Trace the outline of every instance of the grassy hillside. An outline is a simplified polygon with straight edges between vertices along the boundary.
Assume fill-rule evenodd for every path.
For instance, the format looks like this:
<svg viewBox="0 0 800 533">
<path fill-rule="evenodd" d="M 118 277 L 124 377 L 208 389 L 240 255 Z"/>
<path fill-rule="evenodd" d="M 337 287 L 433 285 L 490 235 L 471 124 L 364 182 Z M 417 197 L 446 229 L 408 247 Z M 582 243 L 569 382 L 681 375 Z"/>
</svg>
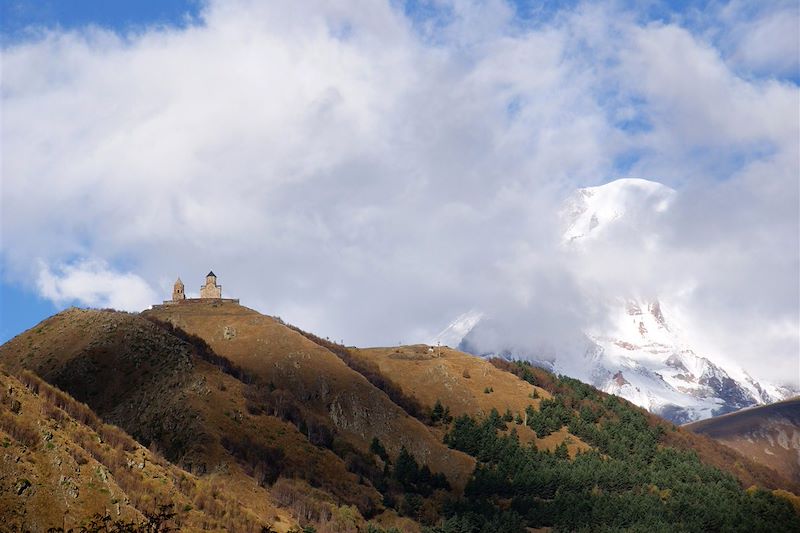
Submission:
<svg viewBox="0 0 800 533">
<path fill-rule="evenodd" d="M 144 523 L 146 514 L 157 512 L 160 504 L 169 504 L 175 514 L 169 525 L 190 531 L 236 529 L 243 531 L 260 531 L 260 524 L 278 523 L 280 514 L 288 526 L 289 514 L 275 507 L 249 506 L 247 500 L 236 498 L 224 483 L 208 479 L 203 480 L 175 466 L 139 444 L 118 427 L 103 423 L 89 407 L 45 382 L 33 373 L 22 371 L 17 377 L 3 370 L 0 374 L 0 438 L 4 460 L 0 464 L 0 509 L 6 531 L 46 531 L 49 527 L 75 528 L 85 524 L 96 515 L 106 515 L 113 519 L 130 523 Z"/>
<path fill-rule="evenodd" d="M 464 487 L 475 461 L 461 453 L 450 450 L 418 420 L 410 416 L 362 375 L 349 367 L 332 352 L 276 320 L 236 304 L 226 302 L 214 305 L 189 305 L 165 306 L 143 313 L 148 317 L 172 324 L 204 340 L 215 353 L 229 360 L 268 388 L 274 388 L 287 391 L 293 404 L 290 408 L 322 424 L 360 452 L 367 453 L 369 444 L 374 437 L 382 441 L 390 457 L 396 457 L 403 446 L 433 471 L 443 473 L 454 487 Z M 257 396 L 259 400 L 274 403 L 272 398 L 259 389 Z M 270 405 L 266 412 L 276 412 L 275 406 Z"/>
<path fill-rule="evenodd" d="M 693 432 L 707 436 L 730 447 L 756 462 L 783 473 L 800 485 L 800 398 L 794 398 L 786 401 L 744 410 L 726 415 L 689 424 L 683 427 Z"/>
<path fill-rule="evenodd" d="M 290 420 L 268 415 L 248 405 L 257 394 L 252 385 L 226 372 L 220 362 L 203 358 L 193 345 L 141 316 L 117 312 L 72 309 L 58 314 L 0 348 L 0 359 L 10 372 L 32 371 L 87 404 L 98 416 L 121 427 L 143 445 L 166 458 L 171 463 L 225 490 L 228 496 L 255 510 L 258 519 L 248 521 L 255 527 L 260 523 L 286 531 L 301 518 L 328 519 L 342 508 L 351 508 L 359 520 L 382 512 L 382 495 L 362 476 L 349 470 L 345 458 L 334 453 L 331 438 L 321 445 Z M 295 480 L 293 487 L 283 487 L 279 502 L 287 511 L 277 512 L 277 500 L 271 493 L 279 476 Z M 274 396 L 279 405 L 287 406 L 290 399 L 276 388 Z M 298 508 L 296 495 L 303 492 L 320 497 L 303 497 Z M 320 426 L 315 429 L 322 435 L 326 431 Z M 311 416 L 306 425 L 314 428 Z"/>
<path fill-rule="evenodd" d="M 522 364 L 485 360 L 446 348 L 432 351 L 426 346 L 359 349 L 340 346 L 231 302 L 208 302 L 159 307 L 141 314 L 72 309 L 58 314 L 0 347 L 0 359 L 10 392 L 0 405 L 0 421 L 9 447 L 31 456 L 35 469 L 16 457 L 0 474 L 4 490 L 0 511 L 34 531 L 84 521 L 99 511 L 134 522 L 170 498 L 178 522 L 188 530 L 285 531 L 302 525 L 323 533 L 367 531 L 520 532 L 527 527 L 561 529 L 736 529 L 741 523 L 755 530 L 798 526 L 789 494 L 753 488 L 798 490 L 790 481 L 706 437 L 693 434 L 583 384 Z M 74 449 L 106 468 L 107 492 L 82 468 L 80 476 L 42 467 L 59 461 L 69 471 L 78 460 L 62 451 Z M 58 419 L 48 402 L 65 411 L 68 423 Z M 63 491 L 74 489 L 87 498 L 74 501 Z M 56 453 L 49 447 L 45 427 L 53 433 Z M 142 483 L 130 482 L 134 471 Z"/>
<path fill-rule="evenodd" d="M 727 472 L 736 478 L 742 487 L 747 488 L 754 486 L 776 489 L 788 489 L 800 494 L 800 485 L 793 482 L 781 472 L 744 457 L 732 449 L 710 438 L 677 426 L 626 401 L 619 399 L 621 403 L 646 419 L 648 426 L 660 428 L 660 445 L 694 453 L 704 463 Z M 591 419 L 594 417 L 587 414 L 587 410 L 600 411 L 602 407 L 596 404 L 601 400 L 607 401 L 611 396 L 575 380 L 556 376 L 544 370 L 522 363 L 513 363 L 499 359 L 492 359 L 492 364 L 516 375 L 521 379 L 539 384 L 580 416 Z"/>
<path fill-rule="evenodd" d="M 451 416 L 469 415 L 481 419 L 487 417 L 494 408 L 502 415 L 526 422 L 528 406 L 537 411 L 542 400 L 552 399 L 552 395 L 545 389 L 519 379 L 512 374 L 499 369 L 482 359 L 445 347 L 430 348 L 425 345 L 385 348 L 351 349 L 352 356 L 365 362 L 371 362 L 376 365 L 381 373 L 392 378 L 401 388 L 404 393 L 418 400 L 430 410 L 438 403 L 448 409 Z M 554 451 L 565 439 L 571 455 L 589 448 L 580 438 L 569 433 L 568 428 L 559 426 L 545 436 L 540 431 L 538 436 L 528 424 L 523 423 L 516 429 L 522 443 L 532 443 L 539 448 Z"/>
<path fill-rule="evenodd" d="M 507 423 L 494 413 L 480 422 L 467 415 L 458 417 L 444 440 L 451 446 L 477 457 L 478 466 L 461 502 L 454 506 L 448 521 L 433 530 L 440 533 L 464 531 L 465 524 L 478 524 L 472 531 L 517 532 L 526 527 L 550 527 L 560 531 L 674 531 L 800 531 L 800 518 L 792 504 L 797 501 L 783 490 L 770 491 L 753 487 L 745 490 L 735 476 L 701 460 L 696 450 L 674 447 L 670 435 L 687 433 L 627 402 L 569 378 L 558 378 L 524 364 L 513 364 L 497 360 L 496 364 L 548 389 L 554 398 L 542 402 L 538 411 L 530 413 L 529 422 L 536 430 L 546 432 L 563 424 L 595 449 L 571 458 L 563 445 L 553 453 L 522 444 L 514 431 L 506 435 Z M 786 482 L 777 473 L 749 465 L 760 474 L 773 474 L 763 479 L 773 485 Z"/>
</svg>

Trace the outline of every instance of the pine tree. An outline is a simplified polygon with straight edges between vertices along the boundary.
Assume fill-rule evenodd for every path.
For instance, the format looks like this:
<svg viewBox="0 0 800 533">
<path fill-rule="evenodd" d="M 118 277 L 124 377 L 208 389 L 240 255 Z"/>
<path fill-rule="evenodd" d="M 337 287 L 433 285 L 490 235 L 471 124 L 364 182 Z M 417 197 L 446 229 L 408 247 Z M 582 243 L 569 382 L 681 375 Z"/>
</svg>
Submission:
<svg viewBox="0 0 800 533">
<path fill-rule="evenodd" d="M 382 444 L 377 437 L 373 437 L 370 446 L 370 451 L 374 454 L 381 458 L 384 462 L 388 462 L 388 454 Z"/>
<path fill-rule="evenodd" d="M 445 407 L 443 417 L 442 419 L 445 424 L 449 424 L 452 422 L 453 418 L 451 414 L 450 413 L 449 407 Z"/>
<path fill-rule="evenodd" d="M 394 469 L 394 476 L 397 481 L 403 485 L 406 490 L 413 490 L 415 484 L 418 480 L 419 476 L 419 466 L 413 455 L 412 456 L 404 446 L 402 446 L 396 461 Z"/>
<path fill-rule="evenodd" d="M 435 423 L 442 420 L 444 415 L 444 408 L 440 400 L 437 399 L 430 416 L 431 422 Z"/>
</svg>

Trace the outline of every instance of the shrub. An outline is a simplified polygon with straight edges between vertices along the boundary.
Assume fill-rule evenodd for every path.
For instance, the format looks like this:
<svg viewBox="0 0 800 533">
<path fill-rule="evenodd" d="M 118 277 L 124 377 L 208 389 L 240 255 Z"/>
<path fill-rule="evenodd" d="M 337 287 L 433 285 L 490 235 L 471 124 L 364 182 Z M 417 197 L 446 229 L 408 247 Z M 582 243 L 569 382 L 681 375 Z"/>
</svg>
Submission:
<svg viewBox="0 0 800 533">
<path fill-rule="evenodd" d="M 108 443 L 112 448 L 120 448 L 126 451 L 133 451 L 137 449 L 137 444 L 129 435 L 119 428 L 113 425 L 103 424 L 99 429 L 100 435 L 104 442 Z"/>
<path fill-rule="evenodd" d="M 143 513 L 145 517 L 143 521 L 129 521 L 122 519 L 113 519 L 108 513 L 102 514 L 96 514 L 84 525 L 79 528 L 78 533 L 105 533 L 109 532 L 142 533 L 165 533 L 178 530 L 174 522 L 176 515 L 173 504 L 164 504 L 151 511 L 147 511 Z M 48 533 L 64 533 L 63 527 L 48 528 Z M 70 533 L 75 530 L 69 529 Z"/>
<path fill-rule="evenodd" d="M 23 420 L 7 412 L 2 412 L 0 415 L 0 428 L 11 436 L 15 440 L 21 444 L 34 449 L 38 444 L 40 440 L 39 432 Z"/>
<path fill-rule="evenodd" d="M 388 454 L 386 450 L 380 441 L 377 437 L 373 437 L 370 446 L 370 452 L 376 455 L 381 458 L 384 462 L 388 462 L 389 458 Z"/>
<path fill-rule="evenodd" d="M 284 458 L 285 454 L 281 448 L 264 446 L 245 437 L 235 441 L 224 435 L 221 440 L 222 446 L 241 463 L 247 474 L 255 478 L 259 485 L 264 486 L 273 484 L 283 470 L 285 463 Z"/>
<path fill-rule="evenodd" d="M 450 414 L 449 408 L 443 406 L 440 400 L 438 398 L 436 402 L 432 409 L 429 417 L 432 424 L 437 424 L 435 423 L 442 422 L 448 424 L 452 421 L 452 417 Z"/>
</svg>

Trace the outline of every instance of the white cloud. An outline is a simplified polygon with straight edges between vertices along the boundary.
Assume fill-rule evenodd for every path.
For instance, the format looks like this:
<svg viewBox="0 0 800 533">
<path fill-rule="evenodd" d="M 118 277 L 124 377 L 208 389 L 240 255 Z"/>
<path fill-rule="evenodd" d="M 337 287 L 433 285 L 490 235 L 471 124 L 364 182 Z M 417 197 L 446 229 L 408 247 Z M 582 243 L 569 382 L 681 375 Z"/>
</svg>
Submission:
<svg viewBox="0 0 800 533">
<path fill-rule="evenodd" d="M 565 335 L 597 316 L 582 279 L 558 256 L 560 202 L 573 188 L 600 183 L 622 171 L 659 180 L 683 192 L 683 203 L 663 230 L 663 250 L 648 256 L 622 242 L 616 248 L 654 291 L 707 280 L 693 305 L 713 310 L 719 329 L 760 336 L 764 325 L 796 322 L 797 206 L 798 89 L 793 83 L 738 76 L 727 54 L 680 26 L 641 24 L 631 14 L 604 7 L 580 6 L 532 29 L 517 27 L 504 3 L 455 3 L 444 22 L 420 30 L 391 2 L 210 2 L 196 25 L 183 29 L 153 29 L 122 37 L 97 28 L 78 32 L 49 32 L 44 38 L 3 49 L 2 262 L 12 282 L 33 284 L 39 258 L 45 263 L 39 290 L 53 300 L 143 308 L 168 296 L 176 273 L 193 289 L 210 267 L 220 275 L 224 293 L 258 309 L 353 344 L 380 344 L 427 339 L 461 313 L 476 308 L 506 319 L 523 338 L 530 338 L 531 326 Z M 790 340 L 776 343 L 774 358 L 791 358 L 798 352 Z M 612 272 L 619 262 L 607 255 L 586 271 Z M 107 281 L 105 292 L 87 292 L 92 277 Z M 748 297 L 734 307 L 728 299 L 744 286 Z M 68 263 L 73 257 L 104 258 L 105 263 Z M 87 279 L 73 290 L 68 280 Z"/>
<path fill-rule="evenodd" d="M 139 311 L 156 302 L 157 296 L 145 280 L 133 273 L 119 273 L 110 268 L 105 262 L 98 260 L 84 260 L 73 264 L 61 265 L 54 271 L 44 264 L 40 265 L 37 281 L 37 286 L 41 295 L 57 304 L 77 303 L 91 307 L 108 308 L 131 311 Z"/>
<path fill-rule="evenodd" d="M 720 17 L 729 29 L 720 39 L 723 48 L 733 64 L 739 68 L 758 74 L 779 77 L 800 75 L 800 4 L 792 0 L 780 0 L 768 3 L 753 3 L 734 0 L 720 8 Z"/>
</svg>

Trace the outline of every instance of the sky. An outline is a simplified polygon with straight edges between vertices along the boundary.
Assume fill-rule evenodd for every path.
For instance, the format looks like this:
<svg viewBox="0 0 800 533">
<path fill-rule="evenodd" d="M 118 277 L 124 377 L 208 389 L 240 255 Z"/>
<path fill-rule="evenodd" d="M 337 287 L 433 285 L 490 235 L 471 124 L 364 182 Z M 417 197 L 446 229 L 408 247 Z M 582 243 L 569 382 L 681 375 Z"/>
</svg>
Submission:
<svg viewBox="0 0 800 533">
<path fill-rule="evenodd" d="M 800 386 L 799 186 L 800 166 L 800 9 L 796 2 L 536 2 L 420 0 L 115 2 L 10 0 L 0 4 L 1 117 L 0 342 L 70 305 L 141 310 L 168 297 L 177 275 L 195 296 L 209 268 L 218 273 L 224 296 L 239 297 L 244 305 L 348 344 L 379 345 L 427 341 L 461 314 L 478 309 L 504 325 L 500 342 L 516 346 L 547 336 L 555 343 L 603 320 L 603 302 L 633 296 L 677 299 L 705 333 L 707 345 L 761 378 Z M 638 234 L 624 233 L 579 262 L 563 250 L 563 207 L 576 190 L 625 177 L 653 179 L 677 191 L 670 213 Z"/>
</svg>

